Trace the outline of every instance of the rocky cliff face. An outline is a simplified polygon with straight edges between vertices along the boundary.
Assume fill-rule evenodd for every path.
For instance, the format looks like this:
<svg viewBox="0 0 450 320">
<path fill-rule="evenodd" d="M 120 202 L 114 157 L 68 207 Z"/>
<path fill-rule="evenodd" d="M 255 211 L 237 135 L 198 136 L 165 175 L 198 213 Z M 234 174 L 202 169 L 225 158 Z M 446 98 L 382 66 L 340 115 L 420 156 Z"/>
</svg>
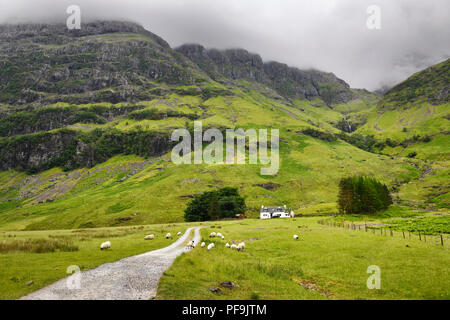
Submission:
<svg viewBox="0 0 450 320">
<path fill-rule="evenodd" d="M 0 140 L 0 170 L 8 170 L 13 169 L 26 170 L 32 173 L 57 166 L 67 169 L 73 169 L 79 167 L 91 167 L 98 163 L 102 162 L 117 154 L 135 154 L 147 157 L 159 156 L 168 152 L 174 145 L 168 134 L 161 134 L 153 132 L 135 132 L 125 133 L 114 130 L 100 130 L 87 133 L 78 132 L 74 130 L 61 129 L 55 132 L 42 132 L 14 137 L 7 140 Z"/>
<path fill-rule="evenodd" d="M 27 170 L 40 170 L 55 166 L 71 169 L 79 166 L 91 166 L 119 153 L 130 153 L 148 156 L 160 155 L 170 150 L 171 143 L 167 136 L 157 131 L 119 131 L 109 123 L 124 120 L 130 112 L 144 108 L 139 102 L 165 98 L 171 94 L 196 96 L 204 101 L 212 97 L 232 95 L 237 86 L 245 91 L 256 90 L 270 98 L 279 100 L 320 98 L 330 105 L 349 101 L 352 97 L 352 91 L 346 83 L 332 74 L 312 70 L 304 71 L 276 62 L 264 63 L 260 56 L 241 49 L 220 50 L 206 49 L 200 45 L 185 45 L 174 51 L 163 39 L 134 23 L 109 21 L 84 24 L 82 30 L 68 30 L 64 24 L 0 25 L 0 170 L 18 169 Z M 73 124 L 91 124 L 87 132 L 74 128 Z M 96 102 L 108 102 L 109 107 L 103 107 Z M 191 116 L 181 116 L 187 119 L 197 118 L 196 113 Z"/>
<path fill-rule="evenodd" d="M 195 63 L 212 78 L 217 81 L 225 81 L 226 79 L 239 80 L 241 79 L 255 81 L 268 86 L 274 89 L 280 94 L 288 98 L 307 99 L 321 98 L 326 102 L 330 104 L 335 104 L 347 102 L 354 97 L 349 85 L 331 73 L 327 73 L 314 70 L 305 71 L 290 67 L 288 65 L 276 62 L 272 62 L 264 63 L 260 56 L 241 49 L 237 49 L 220 51 L 216 49 L 206 49 L 202 46 L 197 44 L 187 44 L 176 49 Z"/>
<path fill-rule="evenodd" d="M 0 25 L 0 102 L 19 105 L 32 103 L 45 104 L 61 101 L 76 103 L 103 101 L 115 102 L 133 100 L 158 83 L 181 84 L 191 84 L 207 79 L 194 64 L 185 57 L 172 50 L 164 40 L 135 24 L 120 22 L 98 22 L 84 25 L 82 29 L 69 31 L 65 25 Z"/>
</svg>

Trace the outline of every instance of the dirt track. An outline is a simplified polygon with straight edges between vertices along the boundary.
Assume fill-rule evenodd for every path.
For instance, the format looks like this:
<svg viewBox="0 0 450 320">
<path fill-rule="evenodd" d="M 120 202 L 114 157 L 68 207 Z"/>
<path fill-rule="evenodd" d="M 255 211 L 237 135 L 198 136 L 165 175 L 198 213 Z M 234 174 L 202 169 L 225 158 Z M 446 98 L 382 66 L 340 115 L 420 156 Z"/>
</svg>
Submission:
<svg viewBox="0 0 450 320">
<path fill-rule="evenodd" d="M 94 269 L 88 270 L 58 281 L 51 285 L 41 289 L 21 298 L 24 300 L 136 300 L 151 299 L 155 297 L 159 281 L 164 271 L 168 269 L 178 255 L 189 250 L 184 244 L 188 239 L 192 229 L 194 229 L 194 239 L 196 246 L 200 240 L 199 227 L 186 229 L 185 233 L 178 240 L 168 247 L 152 251 L 139 255 L 130 257 L 111 263 L 104 264 Z M 74 284 L 75 277 L 79 277 L 80 284 L 78 289 L 69 289 L 68 282 Z"/>
</svg>

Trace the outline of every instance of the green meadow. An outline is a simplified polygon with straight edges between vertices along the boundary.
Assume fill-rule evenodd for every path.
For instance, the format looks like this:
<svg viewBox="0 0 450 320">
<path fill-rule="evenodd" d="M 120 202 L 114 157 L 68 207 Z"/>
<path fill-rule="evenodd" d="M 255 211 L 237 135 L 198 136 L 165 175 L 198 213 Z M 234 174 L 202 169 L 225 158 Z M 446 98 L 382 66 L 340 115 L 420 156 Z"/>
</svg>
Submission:
<svg viewBox="0 0 450 320">
<path fill-rule="evenodd" d="M 393 238 L 387 236 L 326 226 L 317 223 L 319 218 L 294 218 L 296 219 L 254 220 L 247 220 L 239 222 L 218 222 L 202 230 L 203 241 L 216 243 L 211 252 L 204 248 L 197 247 L 192 251 L 177 258 L 174 264 L 162 277 L 158 291 L 158 299 L 263 299 L 450 299 L 450 285 L 449 270 L 450 256 L 448 244 L 444 247 L 436 244 L 421 242 L 417 239 L 404 239 L 398 236 Z M 369 290 L 366 284 L 368 276 L 367 269 L 372 264 L 381 268 L 381 290 Z M 225 281 L 231 281 L 240 286 L 232 289 L 221 288 L 222 294 L 210 292 L 211 287 L 218 286 Z M 241 252 L 225 247 L 225 243 L 238 242 L 246 242 L 245 251 Z M 207 237 L 211 231 L 221 232 L 225 237 L 225 241 Z M 294 233 L 301 237 L 298 241 L 293 240 Z"/>
</svg>

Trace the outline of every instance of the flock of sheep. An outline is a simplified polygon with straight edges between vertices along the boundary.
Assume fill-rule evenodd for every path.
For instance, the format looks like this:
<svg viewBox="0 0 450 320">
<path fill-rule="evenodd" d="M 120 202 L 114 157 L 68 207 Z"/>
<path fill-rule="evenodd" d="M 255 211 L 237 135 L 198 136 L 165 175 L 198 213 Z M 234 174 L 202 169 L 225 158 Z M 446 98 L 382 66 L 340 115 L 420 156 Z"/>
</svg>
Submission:
<svg viewBox="0 0 450 320">
<path fill-rule="evenodd" d="M 235 249 L 239 251 L 244 251 L 245 249 L 245 244 L 246 243 L 242 242 L 237 245 L 236 244 L 232 244 L 226 243 L 225 246 L 227 248 Z M 220 233 L 217 233 L 213 232 L 208 236 L 211 238 L 217 237 L 223 240 L 226 238 Z M 210 243 L 207 247 L 207 249 L 208 251 L 214 248 L 215 246 L 215 244 L 214 243 Z M 201 246 L 202 248 L 206 246 L 206 243 L 202 241 Z"/>
<path fill-rule="evenodd" d="M 229 248 L 234 249 L 238 251 L 244 251 L 245 249 L 245 243 L 243 242 L 240 243 L 236 245 L 237 244 L 231 244 L 231 245 L 227 242 L 225 245 L 226 248 Z M 110 241 L 106 241 L 101 244 L 100 249 L 103 250 L 110 249 L 111 247 L 111 243 Z M 220 233 L 213 232 L 208 236 L 211 238 L 217 237 L 223 240 L 226 238 Z M 152 240 L 155 238 L 154 234 L 151 234 L 144 237 L 144 240 Z M 187 246 L 188 248 L 192 249 L 195 247 L 195 243 L 193 239 Z M 207 247 L 208 251 L 214 248 L 215 244 L 214 243 L 210 243 Z M 172 237 L 171 233 L 167 233 L 166 235 L 166 239 L 170 239 Z M 296 235 L 292 235 L 294 240 L 298 240 L 300 236 Z M 202 242 L 201 245 L 202 248 L 206 246 L 206 242 Z M 181 236 L 182 232 L 178 232 L 176 236 Z"/>
</svg>

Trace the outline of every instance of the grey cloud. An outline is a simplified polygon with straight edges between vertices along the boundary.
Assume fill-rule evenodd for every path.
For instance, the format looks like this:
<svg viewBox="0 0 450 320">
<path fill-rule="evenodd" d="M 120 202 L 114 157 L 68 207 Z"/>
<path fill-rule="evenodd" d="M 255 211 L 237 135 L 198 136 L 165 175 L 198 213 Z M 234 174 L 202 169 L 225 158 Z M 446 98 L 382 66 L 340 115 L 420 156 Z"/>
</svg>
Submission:
<svg viewBox="0 0 450 320">
<path fill-rule="evenodd" d="M 261 55 L 264 60 L 275 60 L 302 68 L 315 68 L 334 73 L 355 87 L 363 87 L 372 90 L 400 82 L 413 73 L 450 57 L 450 23 L 448 17 L 450 10 L 450 0 L 314 0 L 158 0 L 99 0 L 94 2 L 86 0 L 60 0 L 56 1 L 42 0 L 0 0 L 0 23 L 31 22 L 64 22 L 67 17 L 65 10 L 69 4 L 80 5 L 84 21 L 99 19 L 118 19 L 138 22 L 151 31 L 161 36 L 174 47 L 186 43 L 197 43 L 218 48 L 241 47 Z M 366 29 L 367 7 L 373 3 L 381 7 L 382 30 L 370 30 Z"/>
</svg>

